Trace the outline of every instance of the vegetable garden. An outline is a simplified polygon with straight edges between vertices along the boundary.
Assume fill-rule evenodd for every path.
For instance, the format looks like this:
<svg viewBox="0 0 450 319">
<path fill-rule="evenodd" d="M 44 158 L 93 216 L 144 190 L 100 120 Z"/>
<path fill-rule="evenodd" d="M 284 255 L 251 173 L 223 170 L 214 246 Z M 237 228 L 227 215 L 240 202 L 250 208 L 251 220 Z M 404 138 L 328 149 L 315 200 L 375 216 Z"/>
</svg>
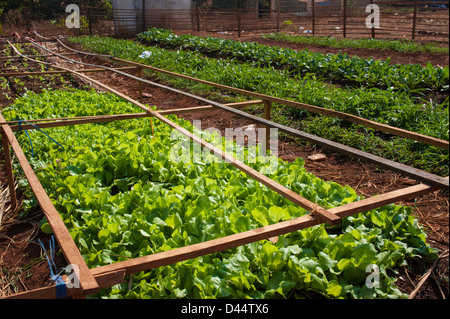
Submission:
<svg viewBox="0 0 450 319">
<path fill-rule="evenodd" d="M 138 36 L 143 43 L 99 37 L 70 38 L 68 42 L 81 44 L 82 48 L 108 57 L 119 64 L 125 58 L 133 67 L 151 66 L 143 73 L 173 87 L 212 100 L 211 105 L 228 110 L 219 101 L 239 103 L 247 100 L 246 91 L 274 97 L 270 120 L 353 148 L 360 152 L 367 152 L 423 170 L 423 177 L 438 184 L 418 184 L 408 189 L 364 199 L 351 187 L 323 181 L 307 171 L 302 158 L 289 162 L 277 158 L 277 171 L 269 172 L 267 158 L 259 158 L 255 163 L 217 162 L 212 154 L 182 162 L 173 160 L 173 148 L 181 138 L 173 133 L 174 128 L 209 150 L 216 137 L 210 133 L 198 131 L 191 123 L 175 115 L 164 118 L 156 107 L 150 108 L 123 95 L 77 88 L 28 92 L 2 111 L 2 122 L 27 126 L 31 120 L 46 119 L 55 123 L 70 119 L 84 120 L 83 126 L 57 125 L 45 129 L 45 133 L 17 128 L 15 136 L 1 125 L 11 145 L 21 145 L 33 171 L 63 223 L 92 276 L 103 283 L 93 296 L 99 298 L 309 298 L 408 298 L 396 285 L 397 270 L 418 258 L 436 260 L 439 252 L 428 244 L 426 232 L 409 207 L 395 204 L 404 199 L 436 190 L 448 174 L 448 67 L 392 65 L 388 62 L 284 50 L 254 44 L 188 36 L 177 36 L 166 30 L 153 29 Z M 447 146 L 441 147 L 378 131 L 361 124 L 303 109 L 281 105 L 284 100 L 312 105 L 331 112 L 337 111 L 431 138 Z M 26 197 L 21 209 L 24 217 L 42 203 L 21 160 L 13 165 L 15 174 L 28 175 L 19 184 Z M 366 282 L 368 265 L 377 265 L 380 272 L 380 286 L 369 288 Z M 217 147 L 223 159 L 235 153 L 238 145 L 223 138 Z M 55 233 L 55 223 L 47 216 L 40 224 L 43 233 Z M 93 123 L 92 118 L 126 115 L 126 120 Z M 155 70 L 155 67 L 197 78 L 199 82 Z M 244 109 L 256 119 L 259 111 L 254 105 Z M 339 217 L 340 224 L 323 223 L 330 215 Z M 244 154 L 259 154 L 259 150 L 248 147 Z M 225 86 L 242 90 L 227 94 Z M 138 117 L 139 107 L 148 113 Z M 299 199 L 308 209 L 294 202 Z M 55 288 L 44 291 L 51 296 Z M 217 83 L 214 87 L 205 81 Z"/>
</svg>

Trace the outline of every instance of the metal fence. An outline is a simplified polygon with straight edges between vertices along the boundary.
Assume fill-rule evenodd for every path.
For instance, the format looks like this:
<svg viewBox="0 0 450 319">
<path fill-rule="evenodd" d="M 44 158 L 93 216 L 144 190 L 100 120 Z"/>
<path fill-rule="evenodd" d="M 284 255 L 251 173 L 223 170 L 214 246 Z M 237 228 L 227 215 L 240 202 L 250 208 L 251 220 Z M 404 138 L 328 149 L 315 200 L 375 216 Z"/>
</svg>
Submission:
<svg viewBox="0 0 450 319">
<path fill-rule="evenodd" d="M 152 10 L 148 9 L 138 10 L 107 10 L 89 7 L 82 8 L 81 29 L 70 31 L 79 34 L 102 34 L 120 37 L 132 37 L 148 28 L 155 27 L 183 30 L 223 32 L 237 32 L 239 36 L 245 32 L 270 32 L 274 31 L 315 36 L 328 36 L 352 38 L 374 38 L 411 39 L 423 42 L 434 42 L 449 43 L 449 0 L 294 0 L 275 0 L 271 9 L 262 9 L 256 5 L 240 9 L 214 9 L 201 7 L 194 5 L 191 10 Z M 46 30 L 39 29 L 41 33 L 48 34 L 62 31 L 53 25 Z M 64 16 L 59 23 L 62 27 Z M 379 27 L 375 24 L 379 17 Z"/>
</svg>

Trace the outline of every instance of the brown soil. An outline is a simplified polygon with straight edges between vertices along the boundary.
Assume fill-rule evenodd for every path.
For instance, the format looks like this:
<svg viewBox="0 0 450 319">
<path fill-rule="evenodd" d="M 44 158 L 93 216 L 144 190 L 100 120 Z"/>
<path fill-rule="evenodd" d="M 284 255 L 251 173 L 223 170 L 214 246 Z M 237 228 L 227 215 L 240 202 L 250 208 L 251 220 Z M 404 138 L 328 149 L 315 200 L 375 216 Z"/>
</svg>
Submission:
<svg viewBox="0 0 450 319">
<path fill-rule="evenodd" d="M 188 34 L 205 37 L 207 36 L 216 37 L 249 42 L 255 42 L 266 45 L 276 46 L 284 48 L 290 48 L 296 50 L 302 50 L 306 49 L 312 52 L 316 52 L 337 54 L 338 52 L 346 53 L 351 57 L 355 56 L 363 58 L 372 58 L 376 60 L 385 60 L 390 56 L 392 64 L 419 64 L 425 66 L 428 62 L 435 66 L 449 66 L 449 55 L 445 54 L 434 54 L 423 52 L 409 53 L 390 51 L 384 51 L 372 49 L 365 49 L 343 48 L 339 49 L 305 44 L 291 43 L 283 41 L 278 41 L 261 38 L 258 33 L 250 32 L 245 32 L 239 38 L 236 32 L 229 32 L 228 34 L 224 34 L 216 32 L 208 32 L 202 31 L 198 32 L 194 31 L 173 31 L 177 34 Z"/>
<path fill-rule="evenodd" d="M 362 196 L 371 196 L 414 185 L 416 181 L 395 174 L 330 151 L 307 145 L 297 143 L 292 139 L 287 138 L 279 140 L 279 156 L 286 161 L 291 161 L 299 157 L 305 159 L 307 169 L 316 176 L 328 181 L 334 181 L 342 185 L 348 185 L 355 189 Z M 15 228 L 11 225 L 2 230 L 9 238 L 0 238 L 0 263 L 2 269 L 13 270 L 22 274 L 18 284 L 18 291 L 42 287 L 49 284 L 48 277 L 48 267 L 43 260 L 27 272 L 20 270 L 39 255 L 39 249 L 34 241 L 29 240 L 27 234 L 36 233 L 45 238 L 35 227 L 40 218 L 39 214 L 26 225 L 22 225 L 23 229 Z M 448 250 L 449 244 L 449 209 L 448 192 L 438 191 L 414 200 L 400 203 L 414 207 L 414 212 L 427 231 L 430 245 L 442 251 Z M 187 114 L 178 116 L 191 121 L 197 119 L 202 121 L 202 128 L 215 127 L 222 131 L 228 127 L 241 127 L 252 124 L 250 121 L 221 110 Z M 198 101 L 185 97 L 144 84 L 143 91 L 146 95 L 143 102 L 149 105 L 155 105 L 161 110 L 195 106 L 200 105 Z M 439 262 L 436 273 L 438 280 L 429 279 L 416 296 L 417 299 L 442 299 L 440 289 L 444 290 L 444 296 L 448 297 L 448 256 Z M 397 283 L 402 292 L 411 293 L 426 270 L 430 268 L 432 262 L 422 261 L 401 269 Z M 88 75 L 122 92 L 126 93 L 134 99 L 138 99 L 138 87 L 135 82 L 122 76 L 100 73 Z M 327 157 L 325 161 L 317 162 L 306 159 L 310 156 L 319 153 L 324 153 Z M 102 61 L 95 58 L 86 58 L 85 62 L 107 64 L 109 61 Z M 59 259 L 59 266 L 64 266 L 64 261 Z M 0 176 L 3 185 L 5 185 L 4 176 Z M 33 274 L 27 278 L 28 273 Z"/>
</svg>

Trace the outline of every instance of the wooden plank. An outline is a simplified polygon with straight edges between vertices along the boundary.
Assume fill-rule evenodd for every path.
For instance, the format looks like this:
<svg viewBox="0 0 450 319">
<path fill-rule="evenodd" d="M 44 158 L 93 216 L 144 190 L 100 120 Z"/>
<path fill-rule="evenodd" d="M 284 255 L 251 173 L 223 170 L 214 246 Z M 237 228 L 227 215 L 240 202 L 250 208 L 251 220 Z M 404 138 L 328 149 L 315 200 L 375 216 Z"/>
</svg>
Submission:
<svg viewBox="0 0 450 319">
<path fill-rule="evenodd" d="M 339 216 L 343 218 L 359 213 L 364 212 L 384 206 L 402 201 L 419 197 L 438 190 L 440 188 L 421 184 L 410 187 L 394 191 L 384 194 L 365 199 L 338 207 L 329 209 L 330 212 Z M 449 179 L 447 176 L 445 179 Z"/>
<path fill-rule="evenodd" d="M 414 140 L 430 145 L 442 148 L 449 150 L 449 142 L 439 139 L 421 134 L 390 126 L 349 114 L 316 106 L 275 97 L 240 89 L 203 80 L 180 74 L 143 64 L 113 57 L 112 60 L 148 69 L 154 71 L 189 80 L 219 88 L 244 95 L 251 96 L 255 98 L 281 104 L 315 113 L 337 118 L 355 123 L 367 127 L 398 136 Z"/>
<path fill-rule="evenodd" d="M 65 71 L 40 71 L 38 72 L 12 72 L 0 73 L 0 77 L 13 77 L 26 76 L 45 75 L 64 74 L 68 74 L 71 72 Z M 107 72 L 111 70 L 99 69 L 86 69 L 84 70 L 79 70 L 76 72 L 85 73 Z M 114 68 L 114 70 L 133 70 L 137 68 L 135 67 L 123 67 L 119 68 Z"/>
<path fill-rule="evenodd" d="M 80 268 L 80 284 L 84 294 L 90 294 L 98 292 L 98 286 L 72 238 L 63 221 L 34 172 L 24 153 L 12 131 L 7 125 L 3 125 L 2 128 L 20 164 L 34 194 L 52 229 L 62 251 L 68 263 L 76 265 Z M 5 120 L 0 113 L 0 121 L 4 122 Z"/>
<path fill-rule="evenodd" d="M 134 273 L 172 264 L 178 262 L 237 247 L 261 240 L 282 235 L 288 233 L 317 225 L 320 222 L 313 216 L 308 215 L 256 229 L 193 245 L 155 254 L 96 268 L 91 270 L 94 276 L 107 272 L 123 270 L 129 275 Z M 342 218 L 407 199 L 414 198 L 438 189 L 423 184 L 414 186 L 401 190 L 348 204 L 336 208 L 330 209 L 330 212 Z"/>
<path fill-rule="evenodd" d="M 4 129 L 2 125 L 1 130 L 2 142 L 4 157 L 5 168 L 7 176 L 8 181 L 8 185 L 10 193 L 11 205 L 11 211 L 15 211 L 17 207 L 17 198 L 16 194 L 14 177 L 13 172 L 11 157 L 8 139 L 5 133 L 4 134 Z M 1 222 L 1 217 L 0 219 L 0 224 Z"/>
<path fill-rule="evenodd" d="M 158 110 L 157 112 L 162 115 L 179 114 L 204 111 L 217 110 L 217 107 L 216 107 L 212 105 L 205 105 L 207 106 L 202 106 L 183 108 L 167 110 Z M 224 105 L 235 108 L 248 106 L 255 105 L 263 104 L 263 100 L 252 100 L 254 101 L 249 101 L 233 103 L 224 104 Z"/>
</svg>

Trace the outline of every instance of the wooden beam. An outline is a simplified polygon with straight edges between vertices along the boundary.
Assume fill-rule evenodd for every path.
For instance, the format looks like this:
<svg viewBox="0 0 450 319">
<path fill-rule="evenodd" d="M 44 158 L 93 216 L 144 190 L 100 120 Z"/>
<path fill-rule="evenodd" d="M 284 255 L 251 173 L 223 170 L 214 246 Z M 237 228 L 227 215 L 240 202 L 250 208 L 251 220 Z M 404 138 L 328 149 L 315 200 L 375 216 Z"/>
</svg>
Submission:
<svg viewBox="0 0 450 319">
<path fill-rule="evenodd" d="M 359 213 L 364 212 L 384 206 L 402 201 L 419 197 L 435 191 L 439 190 L 439 188 L 421 184 L 410 187 L 394 191 L 380 195 L 372 197 L 338 207 L 330 209 L 329 211 L 343 218 Z M 449 176 L 444 179 L 449 179 Z"/>
<path fill-rule="evenodd" d="M 91 269 L 92 274 L 97 281 L 100 288 L 106 288 L 123 282 L 123 277 L 141 271 L 147 271 L 151 269 L 172 264 L 178 262 L 237 247 L 243 245 L 281 235 L 294 231 L 317 225 L 318 221 L 312 216 L 308 215 L 295 219 L 233 235 L 227 236 L 222 238 L 171 250 L 171 251 L 159 253 L 152 255 Z M 342 218 L 373 209 L 405 200 L 415 198 L 437 190 L 439 189 L 421 184 L 415 186 L 377 196 L 330 209 L 330 212 L 337 215 Z M 5 299 L 29 299 L 54 298 L 56 289 L 55 285 L 6 297 Z"/>
<path fill-rule="evenodd" d="M 281 104 L 315 113 L 337 118 L 355 123 L 367 127 L 371 128 L 390 134 L 414 140 L 426 144 L 449 150 L 450 148 L 450 143 L 447 141 L 421 134 L 402 129 L 373 121 L 354 115 L 341 112 L 303 103 L 271 96 L 223 85 L 173 72 L 147 65 L 110 56 L 97 55 L 103 57 L 107 57 L 112 60 L 166 74 L 176 77 L 185 79 L 208 85 L 226 90 L 244 95 L 251 96 L 258 99 Z M 58 39 L 58 42 L 67 49 L 77 53 L 95 55 L 95 54 L 79 51 L 71 48 Z"/>
<path fill-rule="evenodd" d="M 15 187 L 15 183 L 14 179 L 12 163 L 8 139 L 5 133 L 4 134 L 4 129 L 2 125 L 1 129 L 1 133 L 3 150 L 5 167 L 6 172 L 8 181 L 8 185 L 10 193 L 11 205 L 11 211 L 15 211 L 17 207 L 17 199 Z M 1 222 L 1 217 L 0 219 L 0 224 Z"/>
<path fill-rule="evenodd" d="M 216 107 L 211 105 L 207 105 L 205 106 L 201 106 L 184 108 L 165 110 L 158 110 L 157 112 L 162 115 L 179 114 L 197 112 L 216 110 L 219 109 Z M 262 100 L 252 100 L 254 101 L 249 101 L 233 103 L 223 104 L 225 105 L 233 108 L 244 107 L 254 105 L 264 104 Z"/>
<path fill-rule="evenodd" d="M 2 56 L 4 57 L 0 57 L 0 60 L 10 60 L 23 59 L 23 57 L 19 56 L 13 56 L 7 57 L 9 56 Z M 27 57 L 34 58 L 50 57 L 54 57 L 56 55 L 51 54 L 48 54 L 44 55 L 27 55 Z M 61 55 L 67 56 L 71 56 L 80 55 L 77 53 L 61 53 Z"/>
<path fill-rule="evenodd" d="M 34 194 L 52 229 L 62 251 L 68 263 L 76 265 L 80 268 L 80 283 L 83 294 L 90 294 L 97 293 L 99 289 L 97 284 L 79 251 L 64 223 L 61 217 L 57 211 L 33 170 L 17 140 L 12 130 L 7 125 L 3 125 L 2 128 L 20 164 Z M 0 113 L 0 121 L 5 123 L 5 120 Z"/>
<path fill-rule="evenodd" d="M 300 138 L 304 140 L 336 151 L 365 161 L 402 174 L 416 179 L 425 183 L 447 189 L 449 188 L 449 181 L 439 176 L 402 164 L 365 152 L 359 150 L 354 148 L 313 135 L 273 122 L 261 118 L 242 111 L 233 109 L 222 104 L 205 99 L 161 84 L 146 80 L 140 79 L 146 83 L 189 97 L 208 103 L 219 108 L 252 120 L 257 123 L 277 129 L 292 136 Z M 234 89 L 236 92 L 244 94 L 249 93 L 250 96 L 262 98 L 267 98 L 268 101 L 280 103 L 297 103 L 290 101 L 263 95 L 238 89 Z M 196 79 L 196 81 L 207 84 L 211 82 Z M 113 58 L 118 61 L 126 61 L 121 59 Z M 213 84 L 219 87 L 223 87 L 221 85 Z M 133 62 L 130 64 L 134 65 L 137 64 Z M 123 72 L 117 71 L 120 75 Z M 130 77 L 139 79 L 131 75 Z M 138 64 L 144 67 L 146 65 Z M 317 108 L 315 106 L 310 107 Z"/>
</svg>

